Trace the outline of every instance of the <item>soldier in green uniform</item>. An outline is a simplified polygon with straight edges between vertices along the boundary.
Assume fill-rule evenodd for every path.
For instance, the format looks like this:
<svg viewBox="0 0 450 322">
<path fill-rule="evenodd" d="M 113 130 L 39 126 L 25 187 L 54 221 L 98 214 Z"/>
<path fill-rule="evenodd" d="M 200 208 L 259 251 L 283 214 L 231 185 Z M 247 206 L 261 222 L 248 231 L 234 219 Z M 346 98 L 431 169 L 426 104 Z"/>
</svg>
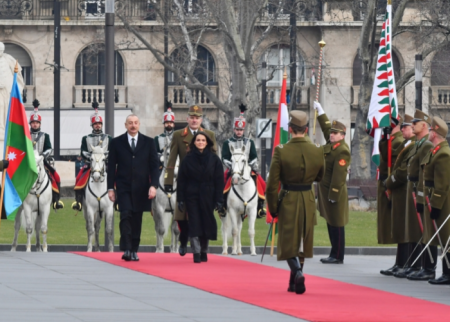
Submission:
<svg viewBox="0 0 450 322">
<path fill-rule="evenodd" d="M 164 177 L 164 190 L 168 193 L 173 192 L 174 172 L 176 162 L 178 157 L 179 158 L 180 165 L 188 151 L 188 147 L 194 135 L 198 131 L 203 131 L 207 133 L 214 143 L 213 149 L 217 152 L 217 146 L 214 132 L 201 127 L 203 113 L 202 108 L 196 105 L 194 105 L 189 107 L 187 121 L 188 125 L 182 129 L 174 132 L 170 148 L 170 153 Z M 176 206 L 174 218 L 177 222 L 180 230 L 179 242 L 180 241 L 179 253 L 182 257 L 187 253 L 187 244 L 189 237 L 189 227 L 185 213 L 180 211 Z"/>
<path fill-rule="evenodd" d="M 166 155 L 163 156 L 165 150 L 167 155 L 170 150 L 170 146 L 174 131 L 174 127 L 175 117 L 174 113 L 172 111 L 170 101 L 167 104 L 167 111 L 163 114 L 163 118 L 164 132 L 154 138 L 155 142 L 156 149 L 161 162 Z"/>
<path fill-rule="evenodd" d="M 425 113 L 419 110 L 416 110 L 412 121 L 413 125 L 413 131 L 416 137 L 416 141 L 414 146 L 406 157 L 408 176 L 405 228 L 405 241 L 410 244 L 408 257 L 412 257 L 409 265 L 418 256 L 422 248 L 421 241 L 422 243 L 423 211 L 424 200 L 423 195 L 423 187 L 420 183 L 421 172 L 420 167 L 420 162 L 432 147 L 432 143 L 428 141 L 429 131 L 429 127 L 431 124 L 431 118 Z M 417 261 L 415 267 L 408 267 L 404 270 L 400 270 L 394 274 L 395 277 L 402 278 L 407 278 L 411 280 L 427 280 L 435 277 L 434 268 L 437 256 L 437 247 L 430 248 L 431 255 L 426 251 L 422 256 L 421 261 Z M 422 270 L 419 266 L 422 265 Z"/>
<path fill-rule="evenodd" d="M 80 172 L 77 177 L 75 187 L 75 201 L 72 205 L 72 209 L 77 211 L 81 211 L 84 198 L 85 194 L 85 185 L 80 183 L 80 179 L 82 180 L 86 177 L 82 175 L 90 170 L 90 159 L 87 158 L 84 152 L 92 153 L 92 148 L 96 146 L 104 147 L 108 147 L 109 152 L 110 145 L 112 138 L 110 135 L 103 133 L 102 129 L 103 127 L 103 122 L 102 118 L 98 113 L 98 103 L 94 102 L 92 105 L 95 111 L 93 115 L 92 114 L 90 118 L 90 122 L 92 129 L 92 133 L 85 136 L 83 136 L 81 146 L 81 155 L 85 163 L 84 168 Z"/>
<path fill-rule="evenodd" d="M 321 259 L 321 262 L 325 264 L 342 264 L 344 259 L 345 243 L 345 232 L 344 227 L 348 222 L 349 213 L 348 200 L 348 195 L 346 181 L 348 170 L 351 160 L 350 150 L 345 141 L 346 127 L 341 123 L 337 121 L 330 122 L 319 102 L 314 102 L 314 107 L 318 112 L 318 120 L 327 143 L 324 147 L 324 151 L 326 167 L 325 175 L 318 188 L 318 209 L 322 217 L 326 220 L 331 244 L 330 257 Z"/>
<path fill-rule="evenodd" d="M 446 138 L 448 131 L 448 127 L 445 121 L 437 117 L 433 117 L 430 130 L 429 139 L 434 147 L 427 154 L 422 161 L 421 165 L 423 169 L 424 189 L 425 202 L 424 213 L 424 237 L 423 241 L 425 244 L 429 242 L 436 231 L 435 227 L 441 227 L 450 212 L 450 171 L 449 167 L 450 161 L 450 148 Z M 436 279 L 430 279 L 428 282 L 435 285 L 446 285 L 450 284 L 450 257 L 448 251 L 442 261 L 442 276 Z M 439 232 L 439 235 L 444 247 L 450 235 L 450 221 L 447 221 Z M 431 243 L 435 246 L 439 245 L 439 240 L 436 236 Z"/>
<path fill-rule="evenodd" d="M 388 269 L 381 270 L 380 273 L 387 276 L 391 276 L 395 273 L 403 269 L 408 259 L 409 249 L 409 245 L 406 241 L 405 236 L 405 228 L 407 192 L 407 166 L 406 157 L 414 146 L 415 138 L 412 128 L 412 116 L 405 114 L 404 122 L 401 125 L 401 132 L 404 140 L 397 149 L 392 151 L 393 164 L 390 176 L 383 182 L 391 199 L 391 211 L 390 215 L 391 225 L 391 233 L 393 241 L 397 244 L 397 251 L 396 260 L 394 266 Z"/>
<path fill-rule="evenodd" d="M 231 185 L 231 174 L 232 160 L 231 162 L 232 154 L 230 148 L 231 146 L 235 149 L 241 149 L 244 145 L 247 158 L 247 161 L 252 170 L 252 178 L 253 178 L 258 191 L 258 195 L 257 218 L 261 218 L 266 216 L 266 212 L 264 208 L 265 196 L 265 190 L 266 186 L 264 180 L 258 172 L 259 167 L 257 154 L 254 141 L 244 136 L 246 121 L 244 117 L 244 113 L 246 110 L 246 106 L 242 104 L 239 107 L 241 112 L 239 117 L 234 119 L 234 135 L 223 143 L 222 150 L 222 162 L 227 168 L 225 176 L 224 204 L 224 208 L 219 212 L 222 217 L 226 215 L 227 202 L 227 198 Z"/>
<path fill-rule="evenodd" d="M 395 163 L 396 151 L 403 142 L 403 138 L 400 129 L 401 116 L 399 120 L 394 118 L 390 121 L 395 124 L 394 128 L 389 127 L 383 129 L 384 134 L 379 143 L 380 159 L 380 163 L 378 169 L 377 207 L 377 235 L 379 244 L 393 244 L 395 242 L 392 236 L 391 221 L 391 202 L 389 193 L 385 185 L 385 182 L 388 177 L 388 136 L 390 132 L 391 150 L 391 166 Z"/>
<path fill-rule="evenodd" d="M 299 294 L 305 293 L 305 279 L 303 275 L 304 258 L 313 258 L 313 239 L 315 220 L 315 198 L 312 189 L 313 182 L 322 180 L 325 169 L 323 148 L 313 144 L 305 136 L 308 130 L 308 115 L 301 111 L 296 110 L 290 112 L 289 132 L 293 138 L 287 143 L 276 147 L 272 158 L 266 190 L 268 206 L 273 218 L 278 217 L 277 261 L 286 260 L 291 270 L 288 292 L 295 292 Z M 278 191 L 281 182 L 281 191 Z"/>
<path fill-rule="evenodd" d="M 64 208 L 64 203 L 60 199 L 60 178 L 53 166 L 49 163 L 48 159 L 52 152 L 52 147 L 49 134 L 41 131 L 41 125 L 42 117 L 38 112 L 38 108 L 40 104 L 36 98 L 33 102 L 34 109 L 34 113 L 30 117 L 29 123 L 30 125 L 30 133 L 33 144 L 33 148 L 38 152 L 38 154 L 44 156 L 44 165 L 50 177 L 52 185 L 52 203 L 53 209 L 60 209 Z"/>
</svg>

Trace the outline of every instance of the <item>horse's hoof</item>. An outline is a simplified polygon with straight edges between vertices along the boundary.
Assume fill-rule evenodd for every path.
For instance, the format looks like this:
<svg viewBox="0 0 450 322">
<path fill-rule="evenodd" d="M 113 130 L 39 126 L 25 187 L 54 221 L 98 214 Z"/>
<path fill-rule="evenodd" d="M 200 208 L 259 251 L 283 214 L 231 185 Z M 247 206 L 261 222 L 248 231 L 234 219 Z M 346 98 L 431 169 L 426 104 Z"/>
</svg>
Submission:
<svg viewBox="0 0 450 322">
<path fill-rule="evenodd" d="M 156 250 L 155 253 L 163 253 L 163 251 L 161 250 Z"/>
<path fill-rule="evenodd" d="M 227 252 L 223 252 L 222 255 L 228 255 L 228 253 Z"/>
<path fill-rule="evenodd" d="M 31 252 L 31 249 L 26 249 L 26 252 Z"/>
<path fill-rule="evenodd" d="M 16 248 L 12 248 L 11 251 L 12 252 L 16 252 Z"/>
<path fill-rule="evenodd" d="M 244 255 L 240 252 L 239 251 L 238 256 Z"/>
<path fill-rule="evenodd" d="M 254 253 L 251 253 L 251 256 L 257 256 L 256 252 L 252 252 Z"/>
</svg>

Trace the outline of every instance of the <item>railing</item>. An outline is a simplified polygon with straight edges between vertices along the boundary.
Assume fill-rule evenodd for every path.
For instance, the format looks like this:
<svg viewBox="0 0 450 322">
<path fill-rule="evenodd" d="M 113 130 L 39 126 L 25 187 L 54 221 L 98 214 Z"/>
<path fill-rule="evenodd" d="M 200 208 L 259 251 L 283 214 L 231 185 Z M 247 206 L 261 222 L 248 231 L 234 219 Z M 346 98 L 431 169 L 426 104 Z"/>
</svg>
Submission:
<svg viewBox="0 0 450 322">
<path fill-rule="evenodd" d="M 352 86 L 351 89 L 351 104 L 352 108 L 356 108 L 358 107 L 359 99 L 360 86 Z M 404 108 L 405 104 L 405 91 L 403 90 L 397 93 L 398 107 L 400 108 Z"/>
<path fill-rule="evenodd" d="M 184 86 L 174 85 L 168 87 L 168 91 L 169 101 L 171 101 L 174 107 L 188 107 L 187 104 Z M 200 90 L 192 90 L 193 99 L 195 104 L 203 105 L 207 105 L 214 106 L 204 92 Z M 218 86 L 215 85 L 207 87 L 217 96 L 219 95 L 219 91 Z"/>
<path fill-rule="evenodd" d="M 91 86 L 83 85 L 74 85 L 74 91 L 73 95 L 74 99 L 73 107 L 91 107 L 93 102 L 98 102 L 100 107 L 104 107 L 104 95 L 105 87 L 102 85 L 95 85 Z M 127 86 L 114 86 L 114 97 L 115 107 L 127 107 Z"/>
<path fill-rule="evenodd" d="M 437 108 L 449 108 L 450 106 L 450 86 L 432 86 L 430 87 L 429 88 L 429 104 Z"/>
<path fill-rule="evenodd" d="M 279 104 L 280 94 L 281 96 L 281 87 L 267 87 L 266 101 L 267 107 L 272 108 L 278 108 Z M 309 86 L 303 86 L 299 88 L 297 88 L 295 97 L 296 103 L 297 106 L 301 108 L 302 106 L 305 107 L 309 106 Z"/>
<path fill-rule="evenodd" d="M 54 0 L 0 0 L 0 19 L 44 20 L 49 19 L 53 19 L 53 10 Z M 66 20 L 79 20 L 100 18 L 104 18 L 105 12 L 105 0 L 60 0 L 61 10 L 61 19 Z M 115 0 L 115 11 L 128 18 L 143 20 L 157 20 L 155 0 Z"/>
</svg>

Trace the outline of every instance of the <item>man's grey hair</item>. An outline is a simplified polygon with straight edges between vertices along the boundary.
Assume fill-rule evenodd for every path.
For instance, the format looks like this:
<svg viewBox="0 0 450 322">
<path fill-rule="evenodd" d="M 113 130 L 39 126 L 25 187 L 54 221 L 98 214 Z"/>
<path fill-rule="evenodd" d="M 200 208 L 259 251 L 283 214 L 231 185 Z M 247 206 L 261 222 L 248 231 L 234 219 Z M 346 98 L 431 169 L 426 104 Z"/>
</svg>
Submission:
<svg viewBox="0 0 450 322">
<path fill-rule="evenodd" d="M 139 117 L 135 114 L 131 113 L 133 114 L 129 114 L 126 118 L 125 124 L 126 122 L 127 124 L 127 122 L 130 117 L 134 117 L 138 118 L 139 122 L 140 121 Z"/>
</svg>

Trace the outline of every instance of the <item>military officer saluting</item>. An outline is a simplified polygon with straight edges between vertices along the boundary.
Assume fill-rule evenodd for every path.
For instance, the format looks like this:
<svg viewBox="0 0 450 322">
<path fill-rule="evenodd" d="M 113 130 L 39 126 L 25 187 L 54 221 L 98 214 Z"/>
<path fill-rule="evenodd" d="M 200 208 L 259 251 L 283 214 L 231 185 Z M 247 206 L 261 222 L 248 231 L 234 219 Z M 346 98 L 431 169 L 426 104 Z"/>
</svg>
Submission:
<svg viewBox="0 0 450 322">
<path fill-rule="evenodd" d="M 103 133 L 102 129 L 103 125 L 102 117 L 98 113 L 98 107 L 99 105 L 96 101 L 91 104 L 95 111 L 93 115 L 91 115 L 90 119 L 90 123 L 93 130 L 91 134 L 82 137 L 81 152 L 80 154 L 86 163 L 83 169 L 79 172 L 77 176 L 74 190 L 75 190 L 75 201 L 72 205 L 72 209 L 78 211 L 82 211 L 82 205 L 85 194 L 85 187 L 88 181 L 90 174 L 90 161 L 83 152 L 87 152 L 91 153 L 93 147 L 98 146 L 103 147 L 108 147 L 108 152 L 110 147 L 110 143 L 112 139 L 110 135 Z"/>
<path fill-rule="evenodd" d="M 305 293 L 305 278 L 303 274 L 303 268 L 304 258 L 313 257 L 313 238 L 316 208 L 314 194 L 312 190 L 313 181 L 321 181 L 325 170 L 324 157 L 324 151 L 322 147 L 312 144 L 309 138 L 305 137 L 308 130 L 308 117 L 305 112 L 296 110 L 290 112 L 289 132 L 293 138 L 287 143 L 276 147 L 272 158 L 266 190 L 268 207 L 273 218 L 278 217 L 277 261 L 286 260 L 291 270 L 288 291 L 300 294 Z M 281 182 L 281 191 L 277 192 Z"/>
<path fill-rule="evenodd" d="M 344 227 L 348 222 L 349 215 L 348 196 L 346 181 L 348 170 L 351 160 L 350 150 L 345 141 L 346 127 L 341 123 L 337 121 L 330 122 L 319 102 L 314 102 L 314 107 L 318 112 L 318 120 L 327 143 L 324 147 L 325 160 L 326 168 L 324 177 L 319 185 L 318 194 L 318 207 L 320 215 L 326 219 L 331 245 L 330 257 L 321 259 L 321 262 L 325 264 L 342 264 L 344 259 L 345 243 L 345 232 Z"/>
<path fill-rule="evenodd" d="M 164 132 L 154 138 L 157 152 L 160 158 L 161 164 L 162 165 L 163 160 L 168 158 L 170 151 L 170 146 L 172 139 L 174 131 L 174 127 L 175 117 L 174 113 L 172 111 L 170 102 L 166 103 L 168 104 L 167 111 L 163 115 Z"/>
<path fill-rule="evenodd" d="M 173 137 L 171 142 L 169 158 L 166 169 L 164 181 L 164 190 L 169 193 L 173 191 L 174 171 L 177 159 L 179 158 L 180 165 L 187 153 L 189 145 L 191 142 L 194 135 L 199 131 L 207 133 L 208 135 L 214 143 L 213 149 L 217 152 L 217 146 L 214 132 L 201 127 L 203 112 L 201 106 L 194 105 L 189 107 L 187 121 L 188 125 L 184 128 L 173 133 Z M 187 244 L 189 236 L 189 226 L 188 219 L 185 213 L 181 211 L 176 206 L 174 218 L 177 222 L 180 230 L 179 242 L 180 240 L 179 254 L 183 257 L 187 251 Z"/>
<path fill-rule="evenodd" d="M 379 271 L 380 273 L 387 276 L 391 276 L 396 273 L 404 270 L 403 267 L 407 266 L 407 262 L 409 254 L 409 245 L 406 240 L 405 233 L 406 208 L 407 196 L 407 157 L 411 150 L 415 144 L 415 137 L 412 128 L 412 116 L 405 114 L 404 122 L 401 125 L 401 132 L 404 140 L 397 149 L 392 151 L 393 165 L 391 175 L 384 181 L 384 185 L 390 195 L 391 201 L 391 211 L 390 216 L 391 234 L 393 242 L 397 243 L 397 252 L 395 264 L 391 268 Z M 415 209 L 413 204 L 410 206 Z"/>
<path fill-rule="evenodd" d="M 424 244 L 428 243 L 436 232 L 435 227 L 441 227 L 450 212 L 450 189 L 449 185 L 450 179 L 450 148 L 446 138 L 448 131 L 448 127 L 445 121 L 438 117 L 433 117 L 430 130 L 429 139 L 433 145 L 433 147 L 422 160 L 421 165 L 423 167 L 424 191 L 425 202 L 424 213 Z M 434 285 L 446 285 L 450 284 L 450 257 L 448 251 L 442 261 L 442 269 L 443 273 L 441 277 L 431 279 L 427 282 Z M 450 221 L 447 221 L 439 232 L 440 239 L 443 243 L 440 247 L 444 246 L 450 235 Z M 435 246 L 439 245 L 439 240 L 436 236 L 431 243 Z"/>
<path fill-rule="evenodd" d="M 44 156 L 44 165 L 48 173 L 49 173 L 52 185 L 52 203 L 53 209 L 61 209 L 65 207 L 62 201 L 60 201 L 60 178 L 58 174 L 54 168 L 50 165 L 47 159 L 52 152 L 52 147 L 49 134 L 41 131 L 41 125 L 42 117 L 38 112 L 38 108 L 40 104 L 36 98 L 32 103 L 34 107 L 34 113 L 30 117 L 30 122 L 29 120 L 31 138 L 33 143 L 33 147 L 40 155 Z"/>
<path fill-rule="evenodd" d="M 232 155 L 231 148 L 240 149 L 244 146 L 248 164 L 249 164 L 252 170 L 252 178 L 254 179 L 258 194 L 257 218 L 261 218 L 267 215 L 264 207 L 266 183 L 257 171 L 259 167 L 257 154 L 254 141 L 244 136 L 246 121 L 244 117 L 244 113 L 246 110 L 246 106 L 242 103 L 239 107 L 241 112 L 239 117 L 235 118 L 233 126 L 234 128 L 234 136 L 224 142 L 222 148 L 222 161 L 227 168 L 225 173 L 224 204 L 224 209 L 220 209 L 219 212 L 221 216 L 225 216 L 225 211 L 227 207 L 227 199 L 228 193 L 231 187 L 231 174 L 232 160 L 231 162 Z"/>
</svg>

